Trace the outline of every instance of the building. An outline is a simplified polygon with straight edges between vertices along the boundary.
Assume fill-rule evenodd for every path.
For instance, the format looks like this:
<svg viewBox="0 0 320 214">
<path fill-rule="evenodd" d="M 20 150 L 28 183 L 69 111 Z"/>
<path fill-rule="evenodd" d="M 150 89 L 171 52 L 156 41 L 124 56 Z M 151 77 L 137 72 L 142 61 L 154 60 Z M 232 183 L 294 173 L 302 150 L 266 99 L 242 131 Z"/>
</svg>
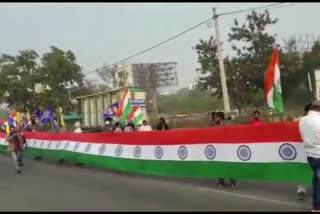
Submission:
<svg viewBox="0 0 320 214">
<path fill-rule="evenodd" d="M 189 90 L 192 90 L 196 88 L 198 84 L 197 82 L 193 82 L 189 84 L 188 85 Z"/>
<path fill-rule="evenodd" d="M 76 98 L 80 103 L 81 107 L 81 115 L 83 119 L 82 123 L 83 123 L 84 128 L 96 128 L 104 126 L 104 117 L 103 119 L 104 110 L 114 103 L 118 102 L 120 103 L 124 93 L 125 88 L 120 88 L 120 89 L 109 91 L 91 94 L 85 96 L 81 96 Z M 143 113 L 143 119 L 148 119 L 146 108 L 146 93 L 143 88 L 133 87 L 129 87 L 131 94 L 132 106 L 138 105 L 141 109 Z"/>
</svg>

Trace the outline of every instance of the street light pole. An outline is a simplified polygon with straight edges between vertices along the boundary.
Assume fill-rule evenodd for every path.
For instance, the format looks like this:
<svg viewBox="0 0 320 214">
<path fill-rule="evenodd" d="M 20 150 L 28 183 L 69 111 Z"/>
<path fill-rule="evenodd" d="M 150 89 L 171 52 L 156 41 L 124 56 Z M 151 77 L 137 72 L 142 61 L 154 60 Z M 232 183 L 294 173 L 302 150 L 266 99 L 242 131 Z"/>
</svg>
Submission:
<svg viewBox="0 0 320 214">
<path fill-rule="evenodd" d="M 217 47 L 218 54 L 219 66 L 221 80 L 222 92 L 223 96 L 224 108 L 225 112 L 228 113 L 230 112 L 230 108 L 229 99 L 228 93 L 226 80 L 225 73 L 224 65 L 223 61 L 221 45 L 218 25 L 218 16 L 216 13 L 216 8 L 213 8 L 213 16 L 215 23 L 214 22 Z"/>
</svg>

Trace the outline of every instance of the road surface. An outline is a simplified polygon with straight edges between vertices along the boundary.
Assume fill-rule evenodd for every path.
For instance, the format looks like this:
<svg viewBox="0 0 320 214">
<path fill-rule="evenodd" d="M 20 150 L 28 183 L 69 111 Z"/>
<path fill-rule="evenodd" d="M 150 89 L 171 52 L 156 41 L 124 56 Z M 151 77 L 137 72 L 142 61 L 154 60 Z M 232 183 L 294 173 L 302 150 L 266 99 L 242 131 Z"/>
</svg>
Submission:
<svg viewBox="0 0 320 214">
<path fill-rule="evenodd" d="M 234 189 L 230 187 L 218 188 L 215 180 L 211 181 L 180 179 L 159 178 L 150 176 L 133 175 L 88 168 L 81 166 L 74 166 L 66 163 L 62 164 L 41 160 L 26 159 L 22 174 L 18 175 L 14 173 L 12 161 L 7 154 L 0 154 L 0 188 L 1 192 L 0 203 L 0 211 L 309 211 L 311 206 L 311 198 L 304 202 L 296 201 L 296 185 L 291 184 L 260 182 L 248 182 L 240 181 L 238 189 Z"/>
</svg>

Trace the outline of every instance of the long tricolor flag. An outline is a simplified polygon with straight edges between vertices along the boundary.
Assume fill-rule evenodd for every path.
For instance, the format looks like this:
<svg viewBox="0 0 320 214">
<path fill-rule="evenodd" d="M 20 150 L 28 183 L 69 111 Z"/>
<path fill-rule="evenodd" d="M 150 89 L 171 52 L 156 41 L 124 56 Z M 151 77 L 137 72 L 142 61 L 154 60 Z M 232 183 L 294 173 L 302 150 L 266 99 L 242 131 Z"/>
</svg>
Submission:
<svg viewBox="0 0 320 214">
<path fill-rule="evenodd" d="M 271 60 L 267 69 L 265 76 L 265 99 L 269 107 L 276 113 L 283 113 L 284 111 L 282 96 L 281 82 L 280 77 L 280 71 L 279 66 L 280 68 L 279 59 L 279 55 L 278 48 L 276 47 L 272 55 Z"/>
<path fill-rule="evenodd" d="M 263 124 L 256 127 L 248 126 L 234 126 L 214 128 L 186 129 L 163 132 L 155 132 L 111 133 L 95 133 L 88 135 L 81 135 L 70 133 L 64 135 L 35 132 L 25 132 L 28 148 L 25 155 L 31 157 L 39 156 L 49 160 L 65 159 L 73 163 L 80 163 L 96 167 L 115 170 L 153 175 L 201 178 L 232 178 L 242 180 L 261 180 L 303 183 L 310 184 L 312 180 L 312 171 L 308 164 L 299 130 L 298 123 L 284 123 Z M 5 135 L 0 132 L 0 152 L 6 151 Z"/>
<path fill-rule="evenodd" d="M 133 107 L 131 103 L 130 93 L 130 89 L 128 88 L 126 88 L 121 101 L 119 110 L 118 115 L 119 118 L 120 116 L 120 122 L 123 126 L 124 125 L 128 122 L 128 117 L 133 109 Z"/>
</svg>

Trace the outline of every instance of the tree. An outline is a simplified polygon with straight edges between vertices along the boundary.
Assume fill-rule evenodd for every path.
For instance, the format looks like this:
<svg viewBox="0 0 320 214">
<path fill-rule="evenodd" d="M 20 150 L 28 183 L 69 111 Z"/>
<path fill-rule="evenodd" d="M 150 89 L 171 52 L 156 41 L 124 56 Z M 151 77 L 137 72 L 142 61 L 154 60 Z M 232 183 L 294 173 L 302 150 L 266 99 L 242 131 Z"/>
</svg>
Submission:
<svg viewBox="0 0 320 214">
<path fill-rule="evenodd" d="M 229 96 L 231 97 L 231 101 L 237 108 L 240 112 L 244 104 L 263 104 L 264 77 L 265 71 L 269 63 L 271 54 L 275 46 L 275 35 L 269 35 L 266 30 L 268 26 L 276 23 L 278 19 L 271 19 L 268 10 L 260 13 L 254 11 L 247 16 L 246 23 L 239 27 L 239 23 L 236 19 L 229 35 L 229 42 L 231 42 L 233 51 L 235 52 L 235 56 L 231 57 L 226 57 L 224 60 Z M 195 47 L 198 55 L 198 61 L 202 67 L 197 70 L 203 75 L 199 80 L 200 84 L 206 89 L 209 87 L 215 89 L 213 93 L 221 97 L 222 93 L 216 43 L 212 36 L 208 41 L 201 40 Z"/>
<path fill-rule="evenodd" d="M 298 51 L 296 42 L 293 38 L 287 41 L 284 41 L 285 45 L 279 52 L 280 68 L 281 77 L 282 91 L 284 102 L 291 102 L 291 99 L 295 103 L 302 101 L 305 105 L 305 92 L 306 82 L 302 80 L 306 80 L 306 76 L 304 76 L 304 72 L 302 72 L 302 54 Z M 293 89 L 294 86 L 294 91 Z"/>
<path fill-rule="evenodd" d="M 106 65 L 103 65 L 103 66 L 97 69 L 96 70 L 96 71 L 98 75 L 105 83 L 104 88 L 107 89 L 116 89 L 118 84 L 117 83 L 116 75 L 117 71 L 117 68 L 115 67 L 110 67 Z M 104 87 L 100 86 L 101 89 L 104 89 L 102 88 Z"/>
<path fill-rule="evenodd" d="M 316 89 L 314 71 L 318 69 L 320 69 L 320 41 L 317 41 L 313 46 L 311 50 L 312 51 L 305 52 L 303 55 L 303 61 L 301 70 L 300 74 L 301 80 L 306 80 L 306 78 L 308 71 L 311 75 L 311 78 L 313 89 L 314 92 Z M 303 82 L 306 83 L 306 81 Z"/>
<path fill-rule="evenodd" d="M 38 81 L 43 85 L 45 93 L 41 93 L 40 105 L 45 106 L 49 106 L 55 109 L 60 106 L 60 107 L 64 107 L 67 111 L 72 109 L 71 99 L 73 96 L 72 92 L 75 88 L 83 86 L 83 78 L 84 76 L 81 72 L 81 68 L 76 62 L 76 58 L 72 51 L 64 51 L 56 47 L 52 46 L 50 52 L 43 55 L 41 59 L 42 66 L 38 73 L 42 78 Z"/>
<path fill-rule="evenodd" d="M 66 110 L 71 110 L 71 100 L 76 94 L 77 89 L 84 87 L 83 82 L 83 75 L 80 67 L 76 62 L 76 57 L 70 50 L 65 52 L 55 47 L 51 47 L 51 51 L 43 55 L 40 61 L 39 56 L 34 50 L 21 50 L 17 56 L 12 56 L 4 54 L 0 57 L 0 77 L 2 81 L 0 85 L 0 92 L 2 95 L 0 98 L 0 102 L 9 104 L 9 107 L 17 109 L 19 111 L 32 111 L 38 107 L 51 107 L 55 109 L 59 106 L 64 108 Z"/>
<path fill-rule="evenodd" d="M 5 95 L 1 97 L 1 101 L 9 104 L 9 107 L 15 108 L 21 111 L 26 111 L 34 108 L 36 98 L 35 93 L 35 86 L 36 80 L 40 78 L 37 73 L 40 66 L 36 62 L 39 56 L 34 50 L 24 50 L 19 52 L 18 56 L 11 56 L 3 54 L 0 58 L 0 79 L 2 80 L 0 86 L 0 93 Z"/>
</svg>

